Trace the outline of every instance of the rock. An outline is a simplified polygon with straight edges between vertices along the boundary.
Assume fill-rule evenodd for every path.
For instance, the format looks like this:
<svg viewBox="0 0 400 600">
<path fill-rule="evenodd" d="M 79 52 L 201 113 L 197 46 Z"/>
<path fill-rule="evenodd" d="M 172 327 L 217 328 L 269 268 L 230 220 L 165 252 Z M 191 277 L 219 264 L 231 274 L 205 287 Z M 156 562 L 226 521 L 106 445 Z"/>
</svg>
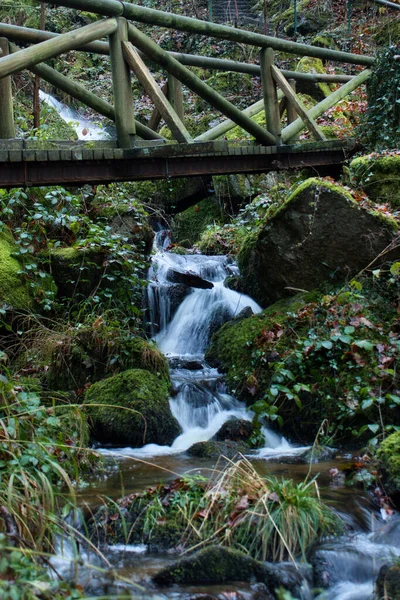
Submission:
<svg viewBox="0 0 400 600">
<path fill-rule="evenodd" d="M 174 220 L 174 241 L 181 245 L 193 245 L 200 239 L 201 233 L 205 230 L 207 226 L 216 223 L 221 223 L 225 220 L 226 216 L 222 207 L 215 197 L 206 198 L 207 194 L 202 194 L 204 199 L 200 202 L 201 198 L 198 199 L 199 203 L 175 215 Z M 182 241 L 186 242 L 183 244 Z"/>
<path fill-rule="evenodd" d="M 198 275 L 194 273 L 190 272 L 181 272 L 173 269 L 169 269 L 166 274 L 166 278 L 169 282 L 179 284 L 183 284 L 191 287 L 203 289 L 211 289 L 215 286 L 213 283 L 204 279 Z"/>
<path fill-rule="evenodd" d="M 351 183 L 355 183 L 361 187 L 371 199 L 379 203 L 388 203 L 394 208 L 400 207 L 400 155 L 395 155 L 381 156 L 362 156 L 355 159 L 351 162 L 349 167 L 351 178 Z"/>
<path fill-rule="evenodd" d="M 269 563 L 263 563 L 252 558 L 239 551 L 219 546 L 212 546 L 204 549 L 187 558 L 182 559 L 163 569 L 152 578 L 157 585 L 184 584 L 221 584 L 236 581 L 258 581 L 263 587 L 258 586 L 258 598 L 271 599 L 276 597 L 271 591 L 281 587 L 298 596 L 305 581 L 311 584 L 312 574 L 311 568 L 307 565 L 294 565 L 290 563 L 273 564 Z"/>
<path fill-rule="evenodd" d="M 194 360 L 189 360 L 182 357 L 173 357 L 169 359 L 169 364 L 171 369 L 183 369 L 191 371 L 203 370 L 204 366 L 202 362 Z"/>
<path fill-rule="evenodd" d="M 117 213 L 110 219 L 109 224 L 113 233 L 127 238 L 126 244 L 133 244 L 139 246 L 147 254 L 151 253 L 154 237 L 154 231 L 147 225 L 139 224 L 135 215 L 134 211 L 131 211 L 125 207 L 123 211 Z"/>
<path fill-rule="evenodd" d="M 147 370 L 155 374 L 160 373 L 168 380 L 169 376 L 168 364 L 164 355 L 160 352 L 155 344 L 144 339 L 127 334 L 119 329 L 109 327 L 105 323 L 97 322 L 96 327 L 88 326 L 75 328 L 71 327 L 58 337 L 54 336 L 43 347 L 41 358 L 48 366 L 45 376 L 46 386 L 52 390 L 75 391 L 90 383 L 95 382 L 128 369 L 142 369 Z"/>
<path fill-rule="evenodd" d="M 166 380 L 142 369 L 131 369 L 94 384 L 86 391 L 85 403 L 89 405 L 86 409 L 91 421 L 91 429 L 93 437 L 100 442 L 137 447 L 150 443 L 154 443 L 162 445 L 170 445 L 180 432 L 180 427 L 170 410 L 168 396 L 169 386 Z"/>
<path fill-rule="evenodd" d="M 380 569 L 376 583 L 375 590 L 375 600 L 400 600 L 400 565 L 396 565 L 385 565 Z"/>
<path fill-rule="evenodd" d="M 284 204 L 263 222 L 260 228 L 246 238 L 238 256 L 238 261 L 245 287 L 257 302 L 267 305 L 293 293 L 292 289 L 312 291 L 328 279 L 344 280 L 352 277 L 368 264 L 394 240 L 393 221 L 360 207 L 344 188 L 316 178 L 307 179 L 296 189 Z"/>
<path fill-rule="evenodd" d="M 297 91 L 309 95 L 316 100 L 320 101 L 329 96 L 332 91 L 330 85 L 327 83 L 321 82 L 315 83 L 317 82 L 301 82 L 301 85 L 297 85 Z M 307 73 L 326 74 L 326 70 L 321 59 L 313 57 L 303 57 L 299 62 L 296 68 L 296 71 L 302 73 Z"/>
<path fill-rule="evenodd" d="M 153 577 L 153 581 L 158 585 L 183 584 L 220 584 L 232 581 L 246 581 L 255 580 L 263 582 L 265 575 L 264 567 L 262 563 L 238 551 L 218 546 L 212 546 L 202 550 L 187 558 L 182 559 L 163 569 Z"/>
<path fill-rule="evenodd" d="M 254 427 L 251 421 L 245 420 L 243 419 L 231 418 L 223 424 L 215 435 L 215 440 L 220 441 L 230 440 L 238 442 L 239 441 L 243 441 L 248 442 L 254 430 Z"/>
<path fill-rule="evenodd" d="M 377 454 L 378 458 L 381 462 L 381 468 L 384 474 L 384 477 L 388 493 L 399 495 L 400 493 L 400 431 L 397 431 L 383 440 Z"/>
<path fill-rule="evenodd" d="M 215 441 L 204 441 L 202 442 L 198 442 L 194 444 L 187 450 L 187 454 L 200 458 L 206 458 L 217 459 L 221 456 L 231 459 L 235 457 L 239 453 L 248 453 L 249 449 L 248 445 L 242 442 L 228 441 L 229 442 Z"/>
<path fill-rule="evenodd" d="M 21 274 L 22 264 L 13 256 L 13 252 L 17 252 L 18 248 L 9 229 L 3 226 L 0 236 L 0 307 L 7 309 L 29 309 L 33 303 L 33 297 L 28 285 Z"/>
<path fill-rule="evenodd" d="M 48 259 L 49 265 L 57 286 L 59 297 L 80 299 L 89 297 L 93 290 L 99 286 L 103 271 L 103 265 L 108 255 L 108 250 L 100 246 L 89 248 L 80 248 L 70 247 L 53 249 L 48 255 Z"/>
<path fill-rule="evenodd" d="M 383 525 L 380 529 L 376 531 L 372 534 L 371 539 L 373 543 L 380 544 L 384 544 L 396 548 L 400 550 L 400 517 L 395 517 L 388 522 Z"/>
<path fill-rule="evenodd" d="M 250 317 L 254 314 L 252 308 L 248 306 L 246 307 L 244 307 L 232 320 L 236 322 Z"/>
</svg>

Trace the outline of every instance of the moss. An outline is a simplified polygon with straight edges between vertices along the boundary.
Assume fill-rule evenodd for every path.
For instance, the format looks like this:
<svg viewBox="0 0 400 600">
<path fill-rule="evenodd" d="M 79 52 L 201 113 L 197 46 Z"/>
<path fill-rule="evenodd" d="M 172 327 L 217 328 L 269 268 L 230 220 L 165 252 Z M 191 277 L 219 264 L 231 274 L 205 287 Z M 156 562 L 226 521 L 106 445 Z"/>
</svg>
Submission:
<svg viewBox="0 0 400 600">
<path fill-rule="evenodd" d="M 230 389 L 242 399 L 251 402 L 254 398 L 254 392 L 252 388 L 253 360 L 253 353 L 256 347 L 256 341 L 263 331 L 269 331 L 275 324 L 283 327 L 293 314 L 305 305 L 318 297 L 318 292 L 308 294 L 303 294 L 277 302 L 260 313 L 239 321 L 230 321 L 224 324 L 213 337 L 211 345 L 206 354 L 206 358 L 211 364 L 219 366 L 226 375 L 226 380 Z M 258 383 L 258 389 L 263 390 L 270 374 L 265 373 L 267 379 L 262 378 Z M 282 345 L 286 341 L 282 339 Z"/>
<path fill-rule="evenodd" d="M 302 73 L 308 73 L 327 74 L 321 59 L 313 57 L 303 57 L 299 62 L 297 66 L 296 71 Z M 332 93 L 331 87 L 328 83 L 320 82 L 316 85 L 318 89 L 324 98 L 328 96 Z M 315 88 L 314 83 L 310 87 L 310 91 L 311 95 L 316 95 L 312 93 Z M 317 96 L 318 100 L 320 98 Z"/>
<path fill-rule="evenodd" d="M 89 383 L 92 383 L 125 370 L 134 368 L 147 370 L 153 374 L 158 375 L 169 381 L 169 369 L 166 359 L 153 342 L 149 342 L 132 334 L 123 332 L 118 328 L 108 326 L 100 321 L 91 326 L 75 328 L 70 328 L 64 333 L 48 341 L 43 350 L 41 360 L 47 367 L 45 378 L 46 384 L 50 389 L 67 391 L 80 389 Z"/>
<path fill-rule="evenodd" d="M 165 379 L 141 369 L 131 369 L 94 384 L 86 391 L 85 404 L 90 405 L 86 409 L 90 419 L 92 434 L 99 442 L 140 447 L 148 443 L 155 443 L 163 445 L 171 444 L 180 432 L 180 427 L 170 411 L 168 396 L 169 386 Z"/>
<path fill-rule="evenodd" d="M 29 309 L 33 304 L 33 298 L 27 284 L 20 273 L 22 266 L 18 260 L 12 254 L 18 250 L 11 233 L 9 229 L 4 228 L 0 233 L 0 305 L 11 307 L 15 309 Z"/>
<path fill-rule="evenodd" d="M 364 189 L 370 198 L 377 202 L 381 203 L 386 202 L 396 209 L 400 206 L 400 155 L 369 155 L 359 157 L 353 160 L 350 164 L 350 174 L 352 181 Z"/>
<path fill-rule="evenodd" d="M 185 558 L 170 566 L 165 568 L 154 577 L 154 581 L 160 585 L 173 584 L 219 584 L 231 581 L 249 581 L 255 579 L 261 581 L 265 581 L 266 575 L 262 563 L 237 550 L 215 546 L 201 550 L 191 557 Z"/>
<path fill-rule="evenodd" d="M 389 485 L 391 492 L 400 492 L 400 431 L 397 431 L 382 441 L 381 445 L 378 451 L 378 457 L 386 474 L 386 479 Z"/>
<path fill-rule="evenodd" d="M 375 30 L 373 36 L 377 43 L 382 46 L 388 46 L 395 45 L 400 43 L 400 17 L 396 17 L 391 13 L 391 18 L 385 20 L 384 25 L 380 24 L 374 28 Z"/>
<path fill-rule="evenodd" d="M 184 247 L 179 245 L 177 245 L 168 251 L 171 252 L 173 254 L 182 255 L 186 255 L 187 253 L 187 248 Z"/>
<path fill-rule="evenodd" d="M 180 240 L 189 240 L 192 245 L 198 241 L 202 233 L 208 225 L 215 223 L 221 223 L 224 219 L 224 213 L 217 201 L 213 198 L 207 198 L 200 203 L 176 215 L 174 221 L 174 237 L 178 244 Z"/>
<path fill-rule="evenodd" d="M 252 89 L 252 85 L 251 76 L 248 74 L 226 71 L 228 72 L 219 71 L 221 72 L 216 72 L 204 82 L 214 90 L 224 96 L 229 96 L 235 93 L 239 98 L 244 94 L 249 94 Z M 199 112 L 206 110 L 209 105 L 207 102 L 199 97 L 196 97 L 195 105 L 195 109 Z"/>
</svg>

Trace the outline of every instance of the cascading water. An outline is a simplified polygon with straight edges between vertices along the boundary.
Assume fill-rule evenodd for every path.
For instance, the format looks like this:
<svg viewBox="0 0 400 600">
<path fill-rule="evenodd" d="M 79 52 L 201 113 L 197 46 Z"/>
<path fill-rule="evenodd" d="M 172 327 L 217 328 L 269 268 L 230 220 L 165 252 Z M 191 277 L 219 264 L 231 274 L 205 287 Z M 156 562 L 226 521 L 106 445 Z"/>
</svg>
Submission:
<svg viewBox="0 0 400 600">
<path fill-rule="evenodd" d="M 55 109 L 61 118 L 72 126 L 80 140 L 100 140 L 109 138 L 109 135 L 105 132 L 103 128 L 82 117 L 78 112 L 62 103 L 52 96 L 40 90 L 40 100 L 49 106 Z"/>
<path fill-rule="evenodd" d="M 148 299 L 151 332 L 160 349 L 170 360 L 173 393 L 170 401 L 171 411 L 180 424 L 182 432 L 170 446 L 147 445 L 139 449 L 126 448 L 114 451 L 112 454 L 152 456 L 182 452 L 197 442 L 209 440 L 229 418 L 251 419 L 252 415 L 243 404 L 228 393 L 221 374 L 205 362 L 204 354 L 213 333 L 225 322 L 235 317 L 247 306 L 254 314 L 261 310 L 258 304 L 248 296 L 234 291 L 224 286 L 225 277 L 237 273 L 237 267 L 231 259 L 224 256 L 208 256 L 197 254 L 180 255 L 165 251 L 170 243 L 170 232 L 164 228 L 156 232 L 154 248 L 155 252 L 149 272 Z M 292 454 L 304 449 L 292 448 L 282 436 L 265 429 L 266 447 L 262 451 L 259 457 L 280 454 Z M 180 282 L 186 279 L 207 289 L 193 287 Z"/>
</svg>

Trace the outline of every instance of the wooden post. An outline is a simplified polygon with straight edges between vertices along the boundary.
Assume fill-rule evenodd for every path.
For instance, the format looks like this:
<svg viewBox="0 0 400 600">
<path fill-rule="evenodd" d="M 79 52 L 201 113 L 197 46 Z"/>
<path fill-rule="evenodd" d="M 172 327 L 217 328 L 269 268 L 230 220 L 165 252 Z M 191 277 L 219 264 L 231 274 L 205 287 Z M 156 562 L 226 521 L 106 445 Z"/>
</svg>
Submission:
<svg viewBox="0 0 400 600">
<path fill-rule="evenodd" d="M 11 82 L 11 77 L 6 77 L 0 80 L 0 139 L 10 139 L 16 137 L 13 112 L 13 104 Z M 7 38 L 0 38 L 0 54 L 2 57 L 9 55 L 9 44 Z"/>
<path fill-rule="evenodd" d="M 117 30 L 109 36 L 109 40 L 114 98 L 115 112 L 115 120 L 117 132 L 118 145 L 123 148 L 130 148 L 135 140 L 130 137 L 135 135 L 136 131 L 133 107 L 133 101 L 130 69 L 125 61 L 123 53 L 122 42 L 128 40 L 128 27 L 125 18 L 117 18 L 118 24 Z"/>
<path fill-rule="evenodd" d="M 296 120 L 297 116 L 297 114 L 292 104 L 293 103 L 287 102 L 287 124 L 289 125 Z M 289 84 L 294 93 L 296 93 L 296 80 L 292 78 L 288 79 Z M 296 141 L 298 138 L 298 136 L 294 136 L 294 138 L 292 138 L 292 141 Z"/>
<path fill-rule="evenodd" d="M 132 44 L 128 42 L 123 42 L 122 45 L 125 59 L 157 109 L 161 114 L 176 140 L 183 143 L 188 143 L 192 141 L 191 136 L 178 116 L 165 95 L 155 81 L 147 67 Z"/>
<path fill-rule="evenodd" d="M 289 104 L 292 104 L 293 108 L 309 129 L 317 140 L 326 141 L 326 138 L 313 119 L 310 115 L 306 108 L 293 91 L 292 88 L 276 66 L 272 65 L 271 68 L 271 72 L 274 80 L 279 86 L 286 97 Z"/>
<path fill-rule="evenodd" d="M 174 109 L 181 121 L 185 120 L 184 119 L 184 115 L 183 96 L 182 86 L 181 82 L 170 74 L 168 76 L 167 92 L 167 96 L 170 103 Z"/>
<path fill-rule="evenodd" d="M 271 69 L 274 64 L 274 52 L 272 48 L 262 49 L 260 53 L 261 78 L 267 128 L 268 132 L 275 137 L 277 146 L 281 144 L 281 137 L 280 116 L 277 89 L 272 74 Z"/>
</svg>

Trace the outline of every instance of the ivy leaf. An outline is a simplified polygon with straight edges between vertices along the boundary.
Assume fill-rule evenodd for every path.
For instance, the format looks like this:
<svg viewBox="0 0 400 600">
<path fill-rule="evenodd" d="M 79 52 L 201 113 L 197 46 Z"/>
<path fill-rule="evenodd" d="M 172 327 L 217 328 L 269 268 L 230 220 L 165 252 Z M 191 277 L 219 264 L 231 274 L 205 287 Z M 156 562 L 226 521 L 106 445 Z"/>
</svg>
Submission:
<svg viewBox="0 0 400 600">
<path fill-rule="evenodd" d="M 332 341 L 322 341 L 321 344 L 321 346 L 329 350 L 332 349 L 333 345 Z"/>
<path fill-rule="evenodd" d="M 380 426 L 379 424 L 368 424 L 368 428 L 371 432 L 375 434 L 379 430 Z"/>
<path fill-rule="evenodd" d="M 354 345 L 367 351 L 372 351 L 374 347 L 374 344 L 366 340 L 356 340 L 355 342 L 354 340 Z"/>
<path fill-rule="evenodd" d="M 365 410 L 366 409 L 370 407 L 373 403 L 374 402 L 373 399 L 369 398 L 365 400 L 364 400 L 361 405 L 361 408 Z"/>
<path fill-rule="evenodd" d="M 340 335 L 339 338 L 339 340 L 345 344 L 351 344 L 353 342 L 353 338 L 351 336 L 347 335 Z"/>
</svg>

